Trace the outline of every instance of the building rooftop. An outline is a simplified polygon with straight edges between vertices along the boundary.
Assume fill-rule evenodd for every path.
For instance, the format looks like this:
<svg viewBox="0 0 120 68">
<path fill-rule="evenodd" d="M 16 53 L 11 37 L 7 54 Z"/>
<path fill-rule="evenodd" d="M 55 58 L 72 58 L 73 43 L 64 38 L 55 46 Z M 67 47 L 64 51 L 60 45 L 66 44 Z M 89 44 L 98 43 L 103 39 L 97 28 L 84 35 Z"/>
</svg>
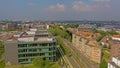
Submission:
<svg viewBox="0 0 120 68">
<path fill-rule="evenodd" d="M 116 35 L 113 35 L 114 38 L 120 38 L 120 34 Z"/>
<path fill-rule="evenodd" d="M 88 46 L 92 47 L 96 47 L 102 49 L 101 45 L 100 47 L 99 44 L 95 41 L 90 41 L 88 44 Z"/>
<path fill-rule="evenodd" d="M 80 31 L 80 34 L 85 35 L 93 35 L 93 32 L 85 31 Z"/>
<path fill-rule="evenodd" d="M 78 28 L 92 28 L 92 29 L 96 28 L 96 25 L 84 24 L 81 25 L 80 24 Z"/>
<path fill-rule="evenodd" d="M 14 35 L 7 40 L 7 41 L 11 41 L 24 42 L 49 42 L 56 41 L 54 37 L 50 34 L 50 32 L 46 30 L 42 30 L 38 31 L 35 29 L 31 29 L 33 30 L 17 33 L 19 34 Z"/>
<path fill-rule="evenodd" d="M 120 67 L 115 64 L 114 62 L 110 62 L 111 66 L 112 65 L 116 68 L 120 68 Z"/>
<path fill-rule="evenodd" d="M 93 32 L 89 31 L 81 30 L 79 30 L 75 32 L 75 34 L 80 35 L 89 36 L 93 35 Z"/>
<path fill-rule="evenodd" d="M 112 38 L 113 40 L 120 41 L 120 34 L 116 35 L 113 35 Z"/>
<path fill-rule="evenodd" d="M 91 47 L 95 47 L 102 48 L 98 45 L 100 44 L 96 41 L 96 37 L 100 36 L 100 33 L 94 33 L 90 30 L 78 30 L 75 32 L 73 33 L 87 40 L 86 43 L 86 44 Z"/>
</svg>

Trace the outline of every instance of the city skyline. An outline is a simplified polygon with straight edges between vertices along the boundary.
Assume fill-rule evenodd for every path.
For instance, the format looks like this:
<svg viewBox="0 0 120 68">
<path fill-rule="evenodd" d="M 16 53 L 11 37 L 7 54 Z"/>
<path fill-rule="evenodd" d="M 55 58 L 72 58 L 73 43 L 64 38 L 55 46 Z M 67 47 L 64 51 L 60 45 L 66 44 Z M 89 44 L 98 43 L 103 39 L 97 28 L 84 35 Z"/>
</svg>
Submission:
<svg viewBox="0 0 120 68">
<path fill-rule="evenodd" d="M 52 1 L 48 0 L 9 0 L 11 1 L 5 0 L 1 0 L 0 5 L 0 17 L 1 21 L 3 19 L 22 20 L 119 20 L 120 18 L 120 17 L 118 13 L 120 12 L 119 8 L 120 10 L 119 4 L 120 0 L 83 0 L 85 1 L 81 0 L 68 0 L 70 1 L 64 0 L 59 0 L 61 1 L 56 0 Z"/>
</svg>

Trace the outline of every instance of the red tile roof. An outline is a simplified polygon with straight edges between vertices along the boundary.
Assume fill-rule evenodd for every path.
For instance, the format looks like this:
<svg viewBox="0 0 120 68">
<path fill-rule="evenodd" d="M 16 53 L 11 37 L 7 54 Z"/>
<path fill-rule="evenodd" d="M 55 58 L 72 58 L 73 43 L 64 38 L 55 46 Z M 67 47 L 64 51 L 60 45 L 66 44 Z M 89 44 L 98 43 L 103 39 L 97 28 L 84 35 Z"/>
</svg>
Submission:
<svg viewBox="0 0 120 68">
<path fill-rule="evenodd" d="M 120 38 L 120 34 L 116 35 L 113 35 L 113 37 L 118 38 Z"/>
</svg>

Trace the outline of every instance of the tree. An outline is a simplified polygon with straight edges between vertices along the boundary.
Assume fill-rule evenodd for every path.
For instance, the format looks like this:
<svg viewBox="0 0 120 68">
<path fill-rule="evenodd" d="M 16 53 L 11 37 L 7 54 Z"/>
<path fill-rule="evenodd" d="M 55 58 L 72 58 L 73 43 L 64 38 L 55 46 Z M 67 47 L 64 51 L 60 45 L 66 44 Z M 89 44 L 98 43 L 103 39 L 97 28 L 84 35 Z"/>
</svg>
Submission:
<svg viewBox="0 0 120 68">
<path fill-rule="evenodd" d="M 108 49 L 111 49 L 111 45 L 109 45 Z"/>
<path fill-rule="evenodd" d="M 0 40 L 0 59 L 3 54 L 4 52 L 4 46 L 2 42 Z"/>
<path fill-rule="evenodd" d="M 100 64 L 100 68 L 107 68 L 107 63 L 103 58 L 103 60 Z"/>
<path fill-rule="evenodd" d="M 3 48 L 4 46 L 2 42 L 0 40 L 0 48 Z"/>
<path fill-rule="evenodd" d="M 62 29 L 57 25 L 54 26 L 50 27 L 50 29 L 49 29 L 52 34 L 53 35 L 55 36 L 59 36 L 68 40 L 71 41 L 71 34 L 68 32 L 66 31 L 68 30 Z"/>
<path fill-rule="evenodd" d="M 78 24 L 67 24 L 63 26 L 66 28 L 76 28 L 80 25 Z"/>
<path fill-rule="evenodd" d="M 117 32 L 112 30 L 113 31 L 107 31 L 108 34 L 112 35 L 119 34 Z"/>
<path fill-rule="evenodd" d="M 37 57 L 39 58 L 35 58 L 33 61 L 33 65 L 37 67 L 38 68 L 48 68 L 49 64 L 50 66 L 50 61 L 48 60 L 43 60 L 43 58 L 41 57 Z"/>
<path fill-rule="evenodd" d="M 104 44 L 103 48 L 107 48 L 107 46 L 108 45 Z"/>
<path fill-rule="evenodd" d="M 5 68 L 5 61 L 4 60 L 0 62 L 0 68 Z"/>
</svg>

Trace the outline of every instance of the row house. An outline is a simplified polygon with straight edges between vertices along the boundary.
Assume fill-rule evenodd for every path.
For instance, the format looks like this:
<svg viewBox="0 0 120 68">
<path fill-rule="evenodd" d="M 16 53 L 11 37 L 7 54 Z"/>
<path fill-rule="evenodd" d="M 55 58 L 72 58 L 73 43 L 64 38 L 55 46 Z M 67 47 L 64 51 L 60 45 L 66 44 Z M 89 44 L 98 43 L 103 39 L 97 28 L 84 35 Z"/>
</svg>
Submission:
<svg viewBox="0 0 120 68">
<path fill-rule="evenodd" d="M 99 36 L 101 34 L 96 33 L 95 35 L 93 32 L 86 30 L 88 31 L 82 30 L 78 30 L 75 32 L 73 32 L 72 37 L 72 41 L 73 45 L 80 49 L 80 50 L 85 56 L 93 61 L 98 62 L 96 63 L 100 63 L 101 59 L 101 47 L 100 47 L 98 42 L 97 42 L 95 38 Z"/>
</svg>

